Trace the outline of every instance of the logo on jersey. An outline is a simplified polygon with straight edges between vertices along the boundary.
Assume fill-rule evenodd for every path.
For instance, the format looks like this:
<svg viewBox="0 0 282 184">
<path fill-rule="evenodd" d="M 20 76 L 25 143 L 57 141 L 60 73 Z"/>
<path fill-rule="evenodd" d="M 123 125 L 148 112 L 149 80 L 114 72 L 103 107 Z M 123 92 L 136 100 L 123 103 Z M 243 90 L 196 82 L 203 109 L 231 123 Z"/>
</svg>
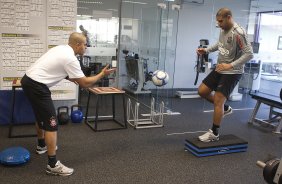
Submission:
<svg viewBox="0 0 282 184">
<path fill-rule="evenodd" d="M 50 121 L 50 125 L 51 127 L 55 127 L 57 125 L 56 118 L 52 116 L 49 121 Z"/>
<path fill-rule="evenodd" d="M 229 50 L 225 49 L 226 48 L 219 47 L 218 49 L 221 55 L 228 56 L 229 54 Z"/>
</svg>

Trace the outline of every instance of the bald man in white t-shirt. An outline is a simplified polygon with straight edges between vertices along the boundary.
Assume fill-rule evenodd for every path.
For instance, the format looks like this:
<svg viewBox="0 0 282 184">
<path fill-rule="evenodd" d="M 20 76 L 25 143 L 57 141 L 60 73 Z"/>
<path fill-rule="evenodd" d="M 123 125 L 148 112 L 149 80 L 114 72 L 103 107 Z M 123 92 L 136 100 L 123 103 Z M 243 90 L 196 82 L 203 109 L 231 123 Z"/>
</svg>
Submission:
<svg viewBox="0 0 282 184">
<path fill-rule="evenodd" d="M 67 79 L 85 88 L 91 86 L 97 82 L 97 81 L 115 71 L 114 69 L 108 69 L 108 65 L 98 74 L 87 78 L 82 71 L 79 61 L 77 59 L 76 55 L 82 56 L 85 52 L 87 47 L 86 42 L 86 37 L 80 33 L 75 32 L 70 35 L 68 45 L 63 45 L 57 46 L 51 49 L 37 60 L 27 71 L 21 81 L 22 87 L 31 104 L 37 121 L 36 126 L 38 138 L 38 145 L 36 151 L 39 155 L 47 152 L 48 156 L 48 164 L 45 172 L 48 174 L 64 176 L 71 175 L 74 170 L 65 166 L 56 158 L 57 140 L 57 133 L 58 127 L 56 117 L 56 111 L 51 96 L 50 88 L 64 79 Z"/>
</svg>

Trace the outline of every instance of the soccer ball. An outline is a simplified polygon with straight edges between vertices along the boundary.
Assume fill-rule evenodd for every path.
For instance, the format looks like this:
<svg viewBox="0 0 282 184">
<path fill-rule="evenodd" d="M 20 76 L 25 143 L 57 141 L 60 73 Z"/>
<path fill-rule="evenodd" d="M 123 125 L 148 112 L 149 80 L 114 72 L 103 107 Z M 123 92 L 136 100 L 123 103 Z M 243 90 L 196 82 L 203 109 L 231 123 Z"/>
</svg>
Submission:
<svg viewBox="0 0 282 184">
<path fill-rule="evenodd" d="M 166 72 L 159 70 L 157 70 L 153 73 L 152 78 L 152 83 L 153 81 L 154 85 L 159 86 L 163 86 L 167 84 L 169 80 L 169 76 Z"/>
</svg>

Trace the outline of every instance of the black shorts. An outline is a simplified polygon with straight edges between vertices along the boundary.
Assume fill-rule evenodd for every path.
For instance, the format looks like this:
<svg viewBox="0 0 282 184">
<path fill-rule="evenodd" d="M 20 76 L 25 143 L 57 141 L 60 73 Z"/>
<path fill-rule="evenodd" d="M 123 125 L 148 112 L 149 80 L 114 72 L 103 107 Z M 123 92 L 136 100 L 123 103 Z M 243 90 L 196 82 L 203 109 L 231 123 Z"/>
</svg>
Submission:
<svg viewBox="0 0 282 184">
<path fill-rule="evenodd" d="M 230 95 L 240 79 L 242 75 L 243 74 L 223 74 L 219 73 L 214 70 L 213 71 L 209 73 L 209 74 L 203 81 L 204 84 L 211 89 L 211 90 L 220 92 L 228 99 Z"/>
<path fill-rule="evenodd" d="M 25 74 L 21 81 L 22 87 L 25 94 L 30 102 L 35 115 L 35 117 L 39 127 L 40 128 L 47 131 L 57 131 L 58 129 L 57 121 L 56 116 L 56 111 L 51 97 L 51 93 L 48 87 L 44 84 L 34 81 L 27 76 Z"/>
</svg>

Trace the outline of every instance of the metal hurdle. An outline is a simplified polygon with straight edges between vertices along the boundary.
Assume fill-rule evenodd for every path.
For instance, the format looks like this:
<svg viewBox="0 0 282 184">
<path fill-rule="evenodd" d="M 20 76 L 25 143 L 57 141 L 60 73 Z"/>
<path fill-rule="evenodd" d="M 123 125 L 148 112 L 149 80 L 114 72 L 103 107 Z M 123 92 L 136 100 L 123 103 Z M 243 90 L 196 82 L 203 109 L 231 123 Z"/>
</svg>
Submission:
<svg viewBox="0 0 282 184">
<path fill-rule="evenodd" d="M 159 106 L 159 112 L 156 112 L 155 109 L 155 100 L 153 97 L 151 100 L 150 113 L 150 114 L 149 118 L 145 119 L 143 118 L 139 118 L 139 113 L 140 103 L 136 102 L 136 103 L 133 110 L 133 107 L 130 99 L 128 99 L 127 106 L 127 122 L 132 126 L 137 129 L 146 128 L 152 128 L 161 127 L 165 126 L 163 124 L 164 106 L 164 102 L 161 102 Z"/>
</svg>

